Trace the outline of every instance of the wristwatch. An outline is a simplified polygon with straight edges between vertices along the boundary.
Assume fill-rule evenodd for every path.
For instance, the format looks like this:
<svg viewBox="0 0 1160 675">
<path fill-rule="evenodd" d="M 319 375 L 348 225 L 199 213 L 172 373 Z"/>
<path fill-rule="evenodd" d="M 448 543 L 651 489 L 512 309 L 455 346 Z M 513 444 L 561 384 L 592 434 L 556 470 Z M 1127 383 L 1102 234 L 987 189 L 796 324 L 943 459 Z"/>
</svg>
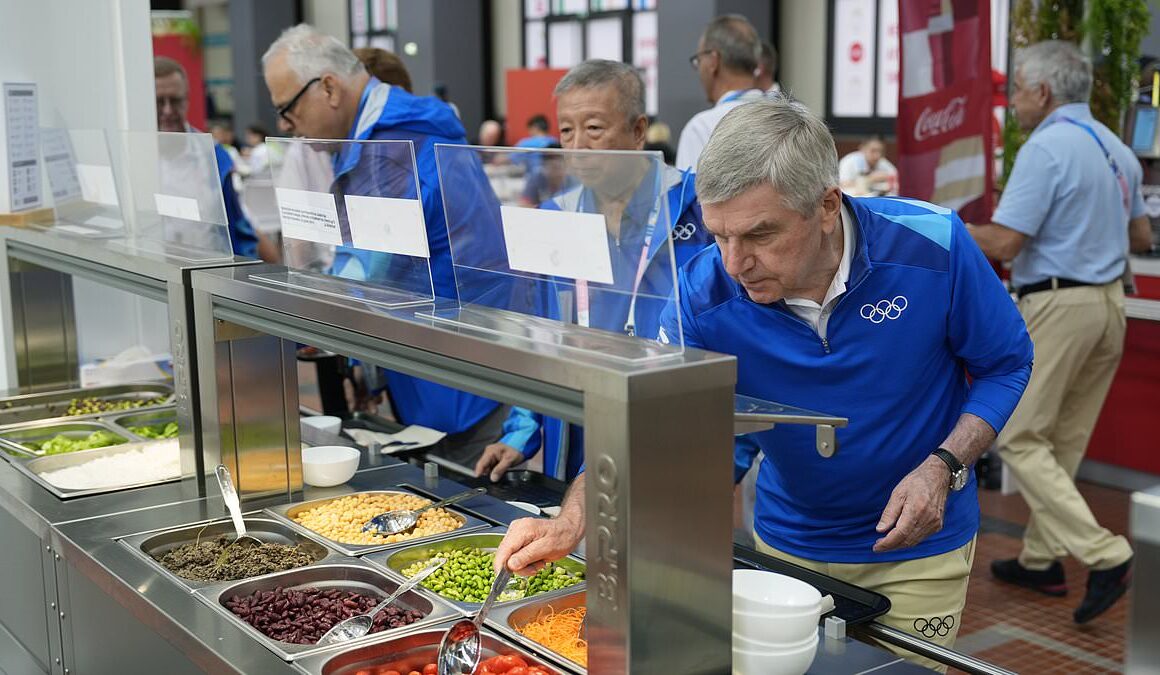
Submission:
<svg viewBox="0 0 1160 675">
<path fill-rule="evenodd" d="M 951 452 L 943 448 L 938 448 L 932 454 L 936 456 L 944 462 L 950 471 L 950 479 L 949 486 L 952 491 L 961 491 L 967 484 L 969 475 L 968 468 L 963 465 Z"/>
</svg>

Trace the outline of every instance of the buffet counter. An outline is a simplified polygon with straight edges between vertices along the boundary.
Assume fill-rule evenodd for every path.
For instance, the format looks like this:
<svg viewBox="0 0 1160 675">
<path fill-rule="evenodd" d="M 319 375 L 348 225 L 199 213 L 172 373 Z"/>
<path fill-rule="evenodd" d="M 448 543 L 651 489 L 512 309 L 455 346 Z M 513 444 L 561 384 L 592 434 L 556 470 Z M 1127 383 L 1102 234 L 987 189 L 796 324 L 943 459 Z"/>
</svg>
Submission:
<svg viewBox="0 0 1160 675">
<path fill-rule="evenodd" d="M 191 480 L 66 501 L 56 498 L 5 461 L 0 464 L 0 539 L 8 573 L 0 581 L 6 641 L 17 640 L 26 661 L 18 661 L 12 647 L 0 648 L 0 666 L 5 672 L 116 673 L 155 672 L 161 664 L 168 673 L 216 672 L 256 673 L 331 672 L 325 665 L 340 652 L 373 652 L 387 642 L 423 639 L 447 622 L 400 629 L 363 639 L 358 646 L 335 647 L 313 656 L 286 661 L 237 622 L 146 559 L 121 539 L 142 533 L 218 520 L 226 513 L 220 497 L 198 498 Z M 327 489 L 305 488 L 303 501 L 329 498 L 353 492 L 404 486 L 438 498 L 461 491 L 460 484 L 441 478 L 428 480 L 419 468 L 379 456 L 379 466 L 361 469 L 347 485 Z M 855 641 L 823 637 L 810 673 L 894 673 L 925 672 L 886 652 Z M 484 496 L 472 500 L 464 513 L 501 526 L 528 514 L 500 500 Z M 40 616 L 57 619 L 59 643 L 51 649 L 51 659 L 28 658 L 31 628 L 44 626 Z M 556 672 L 570 672 L 570 667 L 544 650 L 533 650 L 492 626 L 492 641 L 507 651 L 526 652 Z M 42 604 L 26 578 L 42 574 L 51 587 Z M 277 507 L 282 498 L 247 505 L 249 518 L 258 507 Z M 429 600 L 439 602 L 435 593 L 422 592 Z M 325 569 L 336 556 L 315 565 Z M 450 616 L 466 613 L 468 609 L 455 609 Z"/>
</svg>

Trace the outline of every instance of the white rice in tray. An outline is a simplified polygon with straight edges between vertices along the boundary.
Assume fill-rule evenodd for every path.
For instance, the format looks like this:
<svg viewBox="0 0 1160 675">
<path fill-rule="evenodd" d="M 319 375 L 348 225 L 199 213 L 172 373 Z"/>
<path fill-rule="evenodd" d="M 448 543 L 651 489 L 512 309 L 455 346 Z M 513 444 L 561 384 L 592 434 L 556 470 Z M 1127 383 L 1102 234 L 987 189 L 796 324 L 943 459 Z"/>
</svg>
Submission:
<svg viewBox="0 0 1160 675">
<path fill-rule="evenodd" d="M 117 453 L 89 460 L 80 464 L 57 470 L 40 472 L 40 477 L 60 489 L 77 490 L 104 489 L 144 483 L 163 481 L 179 477 L 181 473 L 179 443 L 176 438 L 153 442 L 137 443 L 120 447 Z"/>
</svg>

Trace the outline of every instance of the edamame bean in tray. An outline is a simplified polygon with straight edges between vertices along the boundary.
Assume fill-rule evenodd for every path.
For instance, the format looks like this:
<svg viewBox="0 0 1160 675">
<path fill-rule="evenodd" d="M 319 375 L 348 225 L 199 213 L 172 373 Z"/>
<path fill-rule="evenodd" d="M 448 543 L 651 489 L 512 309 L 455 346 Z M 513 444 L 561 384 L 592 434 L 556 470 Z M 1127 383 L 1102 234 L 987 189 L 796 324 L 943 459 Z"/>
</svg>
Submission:
<svg viewBox="0 0 1160 675">
<path fill-rule="evenodd" d="M 463 602 L 482 603 L 489 593 L 494 577 L 494 552 L 474 547 L 466 547 L 456 549 L 440 551 L 438 555 L 447 558 L 448 562 L 422 582 L 420 585 L 447 598 Z M 549 564 L 532 577 L 514 577 L 516 588 L 500 595 L 498 601 L 505 602 L 572 586 L 584 580 L 583 571 L 570 571 L 557 564 Z M 399 571 L 406 577 L 411 577 L 426 566 L 427 560 L 422 560 L 411 564 Z"/>
</svg>

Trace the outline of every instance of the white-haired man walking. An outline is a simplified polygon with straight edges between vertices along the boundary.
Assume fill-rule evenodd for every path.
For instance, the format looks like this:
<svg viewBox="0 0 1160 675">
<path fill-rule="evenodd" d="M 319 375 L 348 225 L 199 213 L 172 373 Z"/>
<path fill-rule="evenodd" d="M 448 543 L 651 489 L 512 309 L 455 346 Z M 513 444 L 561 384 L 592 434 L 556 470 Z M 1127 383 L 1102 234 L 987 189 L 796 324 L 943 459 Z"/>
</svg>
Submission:
<svg viewBox="0 0 1160 675">
<path fill-rule="evenodd" d="M 1072 615 L 1077 623 L 1087 623 L 1111 607 L 1126 592 L 1133 553 L 1126 539 L 1099 525 L 1073 482 L 1122 355 L 1126 324 L 1122 281 L 1128 249 L 1149 250 L 1152 238 L 1140 188 L 1142 171 L 1135 157 L 1113 132 L 1094 119 L 1088 105 L 1092 84 L 1091 63 L 1073 43 L 1047 40 L 1018 52 L 1012 102 L 1020 126 L 1033 133 L 1020 151 L 992 223 L 973 227 L 972 233 L 985 253 L 998 260 L 1013 260 L 1012 281 L 1035 347 L 1036 363 L 1027 394 L 998 440 L 1000 456 L 1017 478 L 1031 514 L 1018 558 L 992 561 L 992 572 L 998 579 L 1054 596 L 1066 595 L 1067 585 L 1060 557 L 1072 555 L 1090 570 L 1085 596 Z"/>
</svg>

